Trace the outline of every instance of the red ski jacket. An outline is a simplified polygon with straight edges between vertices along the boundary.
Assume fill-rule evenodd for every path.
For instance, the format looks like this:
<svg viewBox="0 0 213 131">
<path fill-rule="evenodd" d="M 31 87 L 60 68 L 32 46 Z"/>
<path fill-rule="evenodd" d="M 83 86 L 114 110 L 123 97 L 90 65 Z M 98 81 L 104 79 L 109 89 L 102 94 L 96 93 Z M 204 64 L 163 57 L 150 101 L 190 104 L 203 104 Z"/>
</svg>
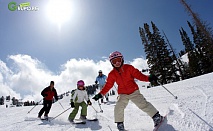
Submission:
<svg viewBox="0 0 213 131">
<path fill-rule="evenodd" d="M 46 87 L 41 93 L 41 94 L 44 98 L 44 100 L 53 100 L 53 98 L 54 96 L 56 100 L 58 100 L 57 93 L 56 89 L 54 88 L 53 87 L 51 91 L 50 86 Z"/>
<path fill-rule="evenodd" d="M 114 68 L 108 75 L 107 81 L 105 85 L 101 91 L 99 92 L 103 95 L 105 95 L 113 86 L 115 81 L 117 83 L 118 87 L 118 94 L 130 94 L 139 89 L 139 88 L 134 79 L 138 79 L 138 80 L 147 82 L 149 81 L 148 79 L 149 77 L 143 74 L 137 69 L 133 67 L 134 66 L 128 64 L 124 64 L 121 68 L 117 69 Z"/>
</svg>

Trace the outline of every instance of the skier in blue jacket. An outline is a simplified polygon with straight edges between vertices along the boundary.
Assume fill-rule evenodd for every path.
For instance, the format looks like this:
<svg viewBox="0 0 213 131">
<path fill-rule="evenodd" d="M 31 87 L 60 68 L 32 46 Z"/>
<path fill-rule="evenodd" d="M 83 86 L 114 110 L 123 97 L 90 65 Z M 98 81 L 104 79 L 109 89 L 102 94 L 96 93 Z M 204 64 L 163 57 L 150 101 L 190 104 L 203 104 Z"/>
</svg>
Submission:
<svg viewBox="0 0 213 131">
<path fill-rule="evenodd" d="M 95 84 L 99 84 L 99 88 L 101 91 L 104 86 L 106 82 L 107 76 L 103 74 L 102 70 L 99 70 L 98 74 L 99 72 L 99 74 L 96 78 Z M 109 101 L 109 97 L 108 99 L 109 95 L 108 92 L 105 96 L 107 102 Z M 103 103 L 103 97 L 101 100 L 101 103 Z"/>
</svg>

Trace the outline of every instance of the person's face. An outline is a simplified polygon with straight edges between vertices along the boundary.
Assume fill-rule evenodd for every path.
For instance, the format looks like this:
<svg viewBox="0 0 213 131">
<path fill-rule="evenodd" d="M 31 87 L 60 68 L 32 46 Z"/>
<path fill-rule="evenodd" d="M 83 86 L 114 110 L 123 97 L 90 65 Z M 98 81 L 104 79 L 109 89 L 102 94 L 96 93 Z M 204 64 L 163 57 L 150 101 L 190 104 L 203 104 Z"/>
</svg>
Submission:
<svg viewBox="0 0 213 131">
<path fill-rule="evenodd" d="M 115 67 L 120 67 L 122 63 L 122 58 L 120 57 L 118 57 L 113 59 L 112 58 L 111 62 L 114 66 Z"/>
<path fill-rule="evenodd" d="M 81 90 L 83 90 L 84 86 L 79 86 L 78 88 Z"/>
<path fill-rule="evenodd" d="M 102 72 L 99 72 L 99 75 L 102 76 Z"/>
<path fill-rule="evenodd" d="M 53 88 L 54 86 L 54 84 L 50 84 L 50 87 Z"/>
</svg>

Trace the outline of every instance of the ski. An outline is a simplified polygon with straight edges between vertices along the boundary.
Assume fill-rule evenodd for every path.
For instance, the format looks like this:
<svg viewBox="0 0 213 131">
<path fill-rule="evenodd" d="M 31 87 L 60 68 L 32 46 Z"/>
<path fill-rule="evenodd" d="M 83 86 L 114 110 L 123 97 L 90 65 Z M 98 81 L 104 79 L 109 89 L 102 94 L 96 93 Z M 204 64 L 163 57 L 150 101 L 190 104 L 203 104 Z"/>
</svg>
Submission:
<svg viewBox="0 0 213 131">
<path fill-rule="evenodd" d="M 72 122 L 72 124 L 86 124 L 86 121 L 74 121 L 76 122 Z"/>
<path fill-rule="evenodd" d="M 85 119 L 88 121 L 98 121 L 98 119 L 96 118 L 92 119 Z"/>
<path fill-rule="evenodd" d="M 163 124 L 167 116 L 167 114 L 166 114 L 161 121 L 156 127 L 154 127 L 153 131 L 158 131 L 158 130 L 162 124 L 162 122 Z"/>
<path fill-rule="evenodd" d="M 73 124 L 86 124 L 86 121 L 98 121 L 98 119 L 96 118 L 92 119 L 87 119 L 84 121 L 80 119 L 75 119 L 74 122 L 70 122 Z"/>
<path fill-rule="evenodd" d="M 44 120 L 48 121 L 50 119 L 46 118 L 42 118 L 39 120 Z"/>
<path fill-rule="evenodd" d="M 78 119 L 76 119 L 72 122 L 70 123 L 74 124 L 86 124 L 86 120 Z"/>
<path fill-rule="evenodd" d="M 46 118 L 38 118 L 43 121 L 45 120 L 48 121 L 52 119 L 54 117 L 50 117 Z"/>
<path fill-rule="evenodd" d="M 130 131 L 126 129 L 122 130 L 116 129 L 119 131 Z"/>
<path fill-rule="evenodd" d="M 92 119 L 88 118 L 84 120 L 80 119 L 75 119 L 75 121 L 98 121 L 98 119 L 96 118 L 90 118 Z"/>
</svg>

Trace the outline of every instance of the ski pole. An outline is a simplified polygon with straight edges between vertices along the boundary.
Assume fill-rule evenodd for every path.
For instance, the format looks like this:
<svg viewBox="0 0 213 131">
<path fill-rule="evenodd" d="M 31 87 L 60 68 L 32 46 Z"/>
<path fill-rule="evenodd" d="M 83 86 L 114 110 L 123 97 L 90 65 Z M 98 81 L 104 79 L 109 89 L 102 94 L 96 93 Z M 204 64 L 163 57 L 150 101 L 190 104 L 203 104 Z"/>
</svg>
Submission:
<svg viewBox="0 0 213 131">
<path fill-rule="evenodd" d="M 100 108 L 100 112 L 103 113 L 103 111 L 101 107 L 101 105 L 98 99 L 98 104 Z"/>
<path fill-rule="evenodd" d="M 200 116 L 190 109 L 189 110 L 196 116 L 206 124 L 212 129 L 213 129 L 213 128 L 207 121 L 200 117 Z"/>
<path fill-rule="evenodd" d="M 58 101 L 58 102 L 64 110 L 65 110 L 61 103 Z"/>
<path fill-rule="evenodd" d="M 54 117 L 50 120 L 48 121 L 50 122 L 56 118 L 61 115 L 67 111 L 71 108 L 73 107 L 69 107 L 69 108 L 65 110 L 56 116 Z"/>
<path fill-rule="evenodd" d="M 28 114 L 38 105 L 36 104 L 30 111 L 29 110 L 27 114 Z M 43 98 L 37 103 L 39 104 L 43 99 Z"/>
<path fill-rule="evenodd" d="M 97 115 L 98 111 L 91 105 L 91 106 L 94 110 L 96 115 L 95 114 L 95 119 L 97 119 Z"/>
<path fill-rule="evenodd" d="M 91 106 L 94 110 L 97 114 L 98 112 L 91 104 Z"/>
<path fill-rule="evenodd" d="M 101 112 L 102 114 L 103 111 L 98 112 L 94 107 L 93 105 L 92 107 L 96 113 L 96 114 Z"/>
<path fill-rule="evenodd" d="M 175 99 L 179 98 L 172 93 L 164 86 L 159 82 L 157 80 L 158 85 L 159 84 L 165 89 L 173 96 L 174 96 Z"/>
</svg>

